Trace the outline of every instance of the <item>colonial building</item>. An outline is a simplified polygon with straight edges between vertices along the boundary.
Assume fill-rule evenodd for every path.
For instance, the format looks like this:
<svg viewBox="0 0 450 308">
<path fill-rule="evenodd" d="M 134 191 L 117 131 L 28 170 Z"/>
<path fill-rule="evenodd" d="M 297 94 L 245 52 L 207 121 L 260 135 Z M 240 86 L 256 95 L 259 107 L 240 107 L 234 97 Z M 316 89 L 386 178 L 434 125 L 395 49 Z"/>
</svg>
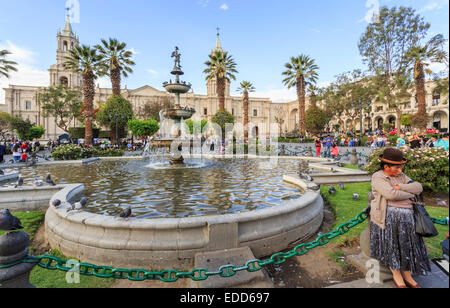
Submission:
<svg viewBox="0 0 450 308">
<path fill-rule="evenodd" d="M 0 102 L 0 111 L 6 112 L 12 115 L 17 115 L 29 120 L 36 125 L 43 126 L 46 132 L 42 139 L 56 139 L 65 132 L 57 126 L 54 118 L 43 116 L 38 94 L 42 88 L 32 86 L 10 85 L 5 90 L 5 103 Z M 260 135 L 264 130 L 269 133 L 271 123 L 278 123 L 282 134 L 296 132 L 299 121 L 298 101 L 287 103 L 275 103 L 267 98 L 257 98 L 251 97 L 249 101 L 249 122 L 253 125 L 250 129 L 251 136 Z M 71 48 L 79 45 L 79 39 L 72 30 L 69 17 L 67 15 L 64 29 L 57 32 L 56 64 L 52 65 L 49 70 L 49 80 L 51 86 L 64 85 L 70 87 L 82 87 L 82 81 L 80 74 L 74 73 L 65 69 L 64 60 Z M 181 105 L 196 109 L 196 113 L 193 117 L 194 120 L 210 120 L 219 109 L 219 103 L 216 88 L 216 80 L 212 79 L 206 83 L 207 95 L 202 95 L 191 92 L 181 96 Z M 134 89 L 122 88 L 121 95 L 132 103 L 136 117 L 140 116 L 145 105 L 164 102 L 175 99 L 168 93 L 147 85 Z M 433 117 L 430 127 L 448 128 L 448 106 L 445 100 L 441 100 L 439 93 L 434 93 L 433 82 L 426 82 L 428 110 Z M 383 123 L 388 122 L 395 123 L 397 115 L 382 104 L 374 103 L 370 113 L 363 113 L 363 125 L 366 130 L 381 127 Z M 225 108 L 234 115 L 237 123 L 243 123 L 243 114 L 242 97 L 230 96 L 230 84 L 227 82 L 225 94 Z M 105 102 L 112 94 L 112 89 L 97 87 L 95 93 L 95 102 Z M 345 129 L 354 128 L 359 130 L 359 119 L 344 117 Z M 404 114 L 416 112 L 417 108 L 413 94 L 410 102 L 403 110 Z M 214 50 L 222 50 L 219 34 L 218 34 Z M 81 125 L 74 120 L 69 125 L 75 127 Z M 331 127 L 338 122 L 336 118 L 332 120 Z M 307 97 L 307 108 L 310 104 L 310 99 Z"/>
</svg>

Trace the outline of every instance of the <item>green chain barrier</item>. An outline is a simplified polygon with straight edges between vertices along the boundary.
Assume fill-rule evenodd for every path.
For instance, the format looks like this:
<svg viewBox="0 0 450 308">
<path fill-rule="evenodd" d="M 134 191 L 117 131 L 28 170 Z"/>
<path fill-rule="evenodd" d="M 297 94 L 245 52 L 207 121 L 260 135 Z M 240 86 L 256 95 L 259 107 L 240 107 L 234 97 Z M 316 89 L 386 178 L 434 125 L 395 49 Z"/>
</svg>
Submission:
<svg viewBox="0 0 450 308">
<path fill-rule="evenodd" d="M 261 260 L 257 259 L 248 261 L 244 266 L 224 265 L 217 271 L 210 271 L 206 269 L 195 269 L 189 272 L 180 272 L 176 270 L 165 270 L 160 272 L 154 271 L 148 271 L 141 269 L 124 269 L 105 266 L 98 266 L 87 263 L 79 263 L 79 275 L 92 276 L 100 278 L 104 278 L 127 279 L 133 281 L 158 280 L 165 282 L 175 282 L 181 279 L 191 279 L 194 281 L 203 281 L 212 276 L 219 276 L 223 278 L 228 278 L 234 276 L 240 271 L 255 272 L 263 269 L 264 266 L 271 265 L 280 265 L 286 262 L 291 257 L 304 255 L 314 248 L 326 245 L 333 239 L 350 231 L 350 229 L 366 221 L 369 216 L 366 210 L 360 213 L 353 219 L 348 222 L 342 224 L 335 230 L 320 236 L 314 241 L 297 245 L 293 250 L 286 252 L 280 252 L 275 254 L 266 260 Z M 7 265 L 1 265 L 0 269 L 8 268 L 21 263 L 35 263 L 42 268 L 52 270 L 69 271 L 73 269 L 66 266 L 67 261 L 51 255 L 44 255 L 39 257 L 32 256 L 28 256 L 21 260 Z M 432 218 L 434 223 L 442 225 L 448 225 L 447 219 L 440 219 Z"/>
</svg>

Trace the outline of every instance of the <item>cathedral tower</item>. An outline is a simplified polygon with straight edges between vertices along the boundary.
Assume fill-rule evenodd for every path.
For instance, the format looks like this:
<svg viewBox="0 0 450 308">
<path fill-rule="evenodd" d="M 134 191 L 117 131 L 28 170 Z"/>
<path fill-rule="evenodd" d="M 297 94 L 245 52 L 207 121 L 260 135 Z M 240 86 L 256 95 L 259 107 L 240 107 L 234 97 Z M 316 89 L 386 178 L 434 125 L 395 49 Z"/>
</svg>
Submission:
<svg viewBox="0 0 450 308">
<path fill-rule="evenodd" d="M 62 31 L 58 31 L 57 36 L 56 64 L 52 65 L 49 70 L 50 76 L 50 85 L 53 86 L 63 85 L 71 87 L 81 87 L 81 78 L 80 74 L 71 72 L 72 71 L 66 71 L 65 66 L 64 68 L 65 57 L 69 55 L 69 51 L 73 48 L 79 46 L 79 39 L 74 33 L 70 21 L 70 16 L 71 15 L 67 14 L 64 28 Z"/>
<path fill-rule="evenodd" d="M 215 77 L 214 79 L 208 80 L 207 83 L 207 95 L 210 96 L 217 96 L 217 80 Z M 221 45 L 219 32 L 218 31 L 217 36 L 215 48 L 211 53 L 212 55 L 215 51 L 219 51 L 224 52 Z M 226 81 L 225 91 L 225 95 L 226 97 L 230 96 L 230 82 Z"/>
</svg>

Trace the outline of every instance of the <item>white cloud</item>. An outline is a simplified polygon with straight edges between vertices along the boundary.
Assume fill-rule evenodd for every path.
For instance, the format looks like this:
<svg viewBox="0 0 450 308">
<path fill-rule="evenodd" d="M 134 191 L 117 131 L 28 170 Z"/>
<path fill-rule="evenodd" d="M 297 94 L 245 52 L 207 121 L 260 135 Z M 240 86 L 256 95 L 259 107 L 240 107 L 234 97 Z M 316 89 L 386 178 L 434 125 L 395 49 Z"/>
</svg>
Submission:
<svg viewBox="0 0 450 308">
<path fill-rule="evenodd" d="M 146 71 L 150 73 L 153 77 L 157 77 L 159 75 L 158 72 L 152 69 L 147 69 Z"/>
<path fill-rule="evenodd" d="M 142 53 L 138 51 L 133 48 L 130 48 L 129 51 L 134 55 L 135 55 Z"/>
<path fill-rule="evenodd" d="M 295 87 L 290 89 L 285 88 L 281 89 L 272 89 L 265 91 L 258 91 L 253 93 L 249 93 L 250 97 L 267 98 L 268 98 L 273 102 L 280 102 L 284 103 L 291 102 L 297 100 L 297 95 Z"/>
<path fill-rule="evenodd" d="M 203 7 L 205 7 L 209 4 L 209 0 L 199 0 L 197 3 Z"/>
<path fill-rule="evenodd" d="M 0 78 L 0 104 L 5 104 L 5 91 L 2 89 L 10 87 L 9 85 L 38 86 L 44 87 L 45 86 L 49 86 L 49 74 L 47 70 L 42 70 L 33 66 L 36 62 L 36 54 L 32 51 L 16 45 L 7 40 L 6 45 L 0 43 L 0 50 L 6 49 L 12 53 L 7 59 L 18 63 L 16 67 L 18 71 L 11 71 L 9 79 L 2 76 Z"/>
<path fill-rule="evenodd" d="M 439 10 L 443 9 L 444 5 L 448 6 L 449 2 L 448 0 L 440 1 L 432 0 L 434 1 L 429 1 L 423 8 L 418 11 L 418 13 L 422 13 L 430 11 Z"/>
<path fill-rule="evenodd" d="M 228 10 L 229 8 L 227 4 L 225 2 L 221 7 L 220 5 L 220 9 L 223 10 Z"/>
</svg>

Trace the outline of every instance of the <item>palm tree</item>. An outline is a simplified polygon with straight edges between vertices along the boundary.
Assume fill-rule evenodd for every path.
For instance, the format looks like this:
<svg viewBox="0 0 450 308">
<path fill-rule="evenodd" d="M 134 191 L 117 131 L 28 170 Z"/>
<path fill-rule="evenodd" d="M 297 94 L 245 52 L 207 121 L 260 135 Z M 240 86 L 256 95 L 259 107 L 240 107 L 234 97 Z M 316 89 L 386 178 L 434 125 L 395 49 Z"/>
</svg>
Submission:
<svg viewBox="0 0 450 308">
<path fill-rule="evenodd" d="M 418 103 L 418 114 L 422 117 L 427 114 L 425 96 L 425 74 L 431 75 L 433 72 L 427 67 L 432 63 L 443 63 L 448 62 L 448 54 L 443 48 L 444 43 L 447 41 L 440 33 L 432 38 L 425 45 L 421 46 L 418 45 L 411 47 L 406 56 L 406 60 L 411 68 L 410 69 L 413 73 L 416 89 L 416 95 Z M 422 121 L 422 128 L 426 128 L 426 122 Z"/>
<path fill-rule="evenodd" d="M 311 83 L 308 87 L 307 91 L 308 91 L 310 97 L 311 107 L 316 107 L 317 100 L 317 96 L 316 94 L 321 91 L 316 85 L 312 84 Z"/>
<path fill-rule="evenodd" d="M 82 46 L 77 46 L 70 50 L 69 56 L 66 57 L 65 68 L 76 73 L 81 73 L 83 84 L 82 90 L 83 96 L 83 107 L 82 114 L 85 120 L 85 141 L 86 145 L 92 145 L 93 141 L 92 121 L 95 115 L 94 105 L 95 85 L 95 80 L 98 76 L 102 57 L 98 54 L 96 49 L 89 46 L 84 45 Z"/>
<path fill-rule="evenodd" d="M 304 137 L 306 132 L 305 121 L 305 97 L 306 87 L 316 83 L 318 76 L 317 72 L 319 68 L 315 63 L 314 59 L 313 59 L 308 56 L 304 55 L 299 55 L 301 56 L 291 58 L 291 62 L 284 65 L 288 70 L 281 74 L 287 77 L 283 81 L 284 85 L 289 89 L 296 86 L 297 90 L 297 94 L 299 103 L 299 131 Z"/>
<path fill-rule="evenodd" d="M 18 64 L 17 63 L 12 61 L 6 60 L 6 56 L 11 54 L 12 53 L 7 50 L 0 50 L 0 75 L 2 75 L 6 77 L 7 78 L 9 78 L 9 71 L 17 71 L 17 68 L 14 66 Z"/>
<path fill-rule="evenodd" d="M 249 112 L 249 92 L 255 92 L 255 88 L 251 82 L 247 81 L 243 81 L 242 83 L 241 81 L 240 87 L 236 90 L 239 92 L 243 94 L 243 99 L 244 119 L 244 139 L 247 143 L 248 139 L 248 132 Z"/>
<path fill-rule="evenodd" d="M 128 78 L 128 73 L 132 73 L 134 71 L 129 67 L 136 64 L 131 60 L 132 52 L 126 49 L 126 43 L 121 43 L 116 39 L 109 38 L 109 42 L 103 39 L 101 41 L 104 46 L 98 45 L 94 46 L 102 57 L 101 65 L 100 76 L 109 76 L 111 79 L 113 95 L 120 96 L 121 94 L 121 75 Z"/>
<path fill-rule="evenodd" d="M 230 78 L 236 81 L 236 77 L 232 73 L 239 73 L 236 69 L 236 64 L 233 59 L 231 55 L 228 55 L 228 52 L 224 52 L 219 50 L 217 50 L 210 55 L 209 56 L 209 60 L 204 64 L 208 66 L 204 71 L 205 74 L 207 74 L 206 80 L 208 81 L 213 79 L 217 79 L 217 92 L 219 99 L 219 110 L 221 111 L 225 110 L 225 93 L 226 81 L 230 82 Z"/>
</svg>

